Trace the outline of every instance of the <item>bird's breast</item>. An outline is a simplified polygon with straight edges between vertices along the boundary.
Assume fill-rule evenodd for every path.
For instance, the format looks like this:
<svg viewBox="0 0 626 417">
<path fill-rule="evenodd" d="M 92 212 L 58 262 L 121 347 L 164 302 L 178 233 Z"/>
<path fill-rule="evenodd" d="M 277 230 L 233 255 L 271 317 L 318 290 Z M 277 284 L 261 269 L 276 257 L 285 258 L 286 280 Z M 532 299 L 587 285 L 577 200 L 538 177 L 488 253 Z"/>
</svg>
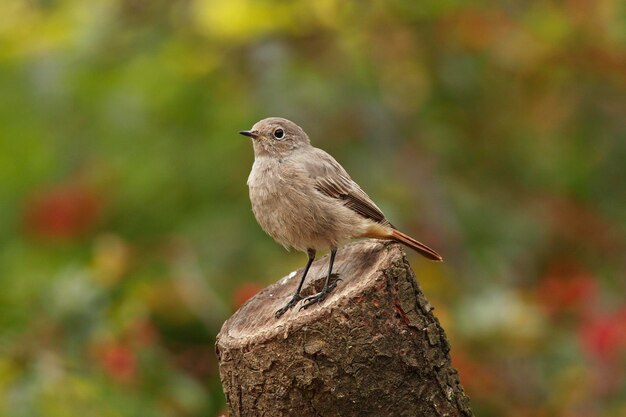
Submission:
<svg viewBox="0 0 626 417">
<path fill-rule="evenodd" d="M 253 213 L 263 230 L 284 246 L 304 250 L 311 248 L 318 249 L 336 245 L 353 236 L 358 236 L 364 229 L 362 223 L 364 219 L 345 206 L 339 201 L 321 193 L 315 188 L 314 180 L 301 169 L 287 160 L 280 164 L 277 160 L 257 160 L 248 179 L 249 192 Z"/>
<path fill-rule="evenodd" d="M 283 171 L 281 164 L 278 160 L 264 159 L 256 159 L 248 179 L 247 183 L 249 187 L 250 197 L 253 207 L 261 208 L 270 206 L 278 203 L 274 200 L 283 198 L 288 194 L 285 188 L 288 184 Z"/>
<path fill-rule="evenodd" d="M 249 193 L 253 212 L 262 229 L 280 243 L 286 246 L 293 246 L 294 225 L 297 215 L 298 186 L 294 184 L 294 173 L 289 174 L 284 165 L 277 160 L 256 160 L 248 179 Z"/>
</svg>

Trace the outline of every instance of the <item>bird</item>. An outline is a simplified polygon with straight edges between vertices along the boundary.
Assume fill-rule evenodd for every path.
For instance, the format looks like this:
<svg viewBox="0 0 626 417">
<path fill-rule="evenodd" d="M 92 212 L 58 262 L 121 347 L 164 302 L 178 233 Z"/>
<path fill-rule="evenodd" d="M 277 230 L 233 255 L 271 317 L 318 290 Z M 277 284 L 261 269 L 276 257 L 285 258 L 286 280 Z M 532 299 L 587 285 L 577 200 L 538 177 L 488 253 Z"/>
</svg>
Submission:
<svg viewBox="0 0 626 417">
<path fill-rule="evenodd" d="M 253 214 L 262 229 L 276 241 L 288 249 L 292 248 L 306 253 L 308 258 L 297 288 L 290 300 L 274 314 L 277 319 L 303 300 L 300 311 L 323 301 L 336 285 L 336 280 L 331 281 L 336 253 L 341 244 L 356 238 L 375 238 L 402 243 L 432 261 L 443 261 L 442 257 L 434 250 L 394 227 L 385 216 L 381 210 L 330 154 L 312 145 L 306 132 L 294 122 L 280 117 L 269 117 L 256 122 L 250 130 L 241 130 L 240 134 L 253 139 L 254 161 L 247 182 Z M 324 286 L 321 291 L 303 299 L 301 292 L 305 279 L 318 250 L 330 249 L 329 265 Z"/>
</svg>

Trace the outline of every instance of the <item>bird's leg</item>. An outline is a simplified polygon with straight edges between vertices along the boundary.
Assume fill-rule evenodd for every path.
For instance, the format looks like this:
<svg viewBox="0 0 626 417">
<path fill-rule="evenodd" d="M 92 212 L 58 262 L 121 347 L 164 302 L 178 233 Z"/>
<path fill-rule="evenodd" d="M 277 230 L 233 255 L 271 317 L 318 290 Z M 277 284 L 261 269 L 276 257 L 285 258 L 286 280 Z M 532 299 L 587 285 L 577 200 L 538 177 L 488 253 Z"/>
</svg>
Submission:
<svg viewBox="0 0 626 417">
<path fill-rule="evenodd" d="M 283 307 L 276 311 L 275 316 L 277 318 L 281 317 L 287 311 L 295 306 L 302 298 L 300 294 L 302 287 L 310 267 L 314 260 L 316 255 L 316 249 L 308 249 L 307 252 L 308 257 L 308 261 L 305 267 L 300 281 L 296 291 L 293 296 L 291 300 Z"/>
<path fill-rule="evenodd" d="M 305 298 L 303 305 L 300 308 L 300 310 L 305 309 L 316 303 L 323 301 L 326 297 L 336 286 L 337 280 L 331 282 L 331 277 L 335 275 L 332 272 L 335 256 L 337 251 L 337 247 L 332 247 L 331 251 L 329 263 L 329 268 L 324 287 L 320 292 L 309 297 Z"/>
</svg>

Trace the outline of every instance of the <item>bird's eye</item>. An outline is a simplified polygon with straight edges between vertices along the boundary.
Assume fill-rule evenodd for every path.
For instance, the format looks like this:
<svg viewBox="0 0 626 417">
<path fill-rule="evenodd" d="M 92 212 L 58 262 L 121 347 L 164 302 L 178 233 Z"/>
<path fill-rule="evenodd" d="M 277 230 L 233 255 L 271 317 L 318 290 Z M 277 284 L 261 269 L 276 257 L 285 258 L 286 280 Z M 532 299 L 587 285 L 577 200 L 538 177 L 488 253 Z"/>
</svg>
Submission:
<svg viewBox="0 0 626 417">
<path fill-rule="evenodd" d="M 280 128 L 278 128 L 273 132 L 273 136 L 277 139 L 283 139 L 284 137 L 284 130 Z"/>
</svg>

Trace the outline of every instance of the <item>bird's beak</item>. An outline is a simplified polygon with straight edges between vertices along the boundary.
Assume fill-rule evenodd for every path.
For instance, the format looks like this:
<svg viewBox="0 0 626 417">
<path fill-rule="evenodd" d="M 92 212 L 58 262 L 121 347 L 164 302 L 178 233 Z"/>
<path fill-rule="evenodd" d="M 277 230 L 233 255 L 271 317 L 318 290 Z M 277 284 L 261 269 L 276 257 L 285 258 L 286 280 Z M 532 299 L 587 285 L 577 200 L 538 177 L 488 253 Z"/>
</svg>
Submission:
<svg viewBox="0 0 626 417">
<path fill-rule="evenodd" d="M 242 131 L 240 131 L 239 134 L 253 138 L 257 138 L 258 136 L 257 132 L 256 131 L 244 130 Z"/>
</svg>

